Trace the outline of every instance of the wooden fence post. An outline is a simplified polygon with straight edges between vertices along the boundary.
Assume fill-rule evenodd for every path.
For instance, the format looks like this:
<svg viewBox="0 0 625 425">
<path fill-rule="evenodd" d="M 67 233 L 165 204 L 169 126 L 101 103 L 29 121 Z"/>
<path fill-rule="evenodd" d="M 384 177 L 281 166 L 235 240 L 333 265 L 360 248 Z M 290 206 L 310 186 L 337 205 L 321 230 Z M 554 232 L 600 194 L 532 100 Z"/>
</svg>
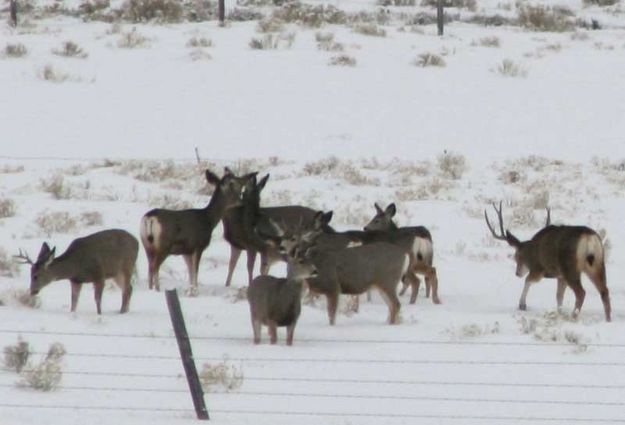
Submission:
<svg viewBox="0 0 625 425">
<path fill-rule="evenodd" d="M 205 403 L 203 391 L 199 379 L 194 359 L 190 342 L 186 328 L 178 296 L 177 291 L 175 289 L 165 291 L 168 308 L 170 315 L 182 361 L 198 420 L 209 420 L 209 415 Z"/>
<path fill-rule="evenodd" d="M 10 12 L 10 22 L 13 27 L 17 27 L 17 0 L 10 0 L 9 8 Z"/>
<path fill-rule="evenodd" d="M 444 32 L 444 0 L 438 0 L 437 3 L 437 16 L 438 36 L 442 36 Z"/>
</svg>

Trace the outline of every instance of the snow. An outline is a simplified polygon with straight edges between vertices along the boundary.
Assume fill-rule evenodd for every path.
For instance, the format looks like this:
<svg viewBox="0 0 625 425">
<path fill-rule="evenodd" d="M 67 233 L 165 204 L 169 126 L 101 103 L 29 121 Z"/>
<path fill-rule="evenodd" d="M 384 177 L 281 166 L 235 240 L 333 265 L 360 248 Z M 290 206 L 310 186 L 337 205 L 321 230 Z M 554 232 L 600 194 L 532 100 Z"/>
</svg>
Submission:
<svg viewBox="0 0 625 425">
<path fill-rule="evenodd" d="M 140 217 L 152 207 L 204 206 L 208 200 L 194 150 L 217 172 L 225 165 L 272 175 L 262 197 L 264 205 L 301 204 L 335 212 L 334 224 L 340 229 L 361 228 L 374 213 L 373 203 L 397 202 L 399 224 L 428 226 L 433 235 L 441 306 L 420 295 L 414 306 L 402 297 L 401 325 L 386 325 L 387 307 L 378 295 L 351 314 L 344 299 L 335 327 L 328 326 L 324 300 L 303 307 L 293 347 L 285 347 L 283 329 L 277 345 L 253 345 L 248 305 L 236 295 L 246 283 L 245 260 L 240 261 L 230 290 L 224 287 L 229 251 L 219 226 L 199 268 L 200 296 L 186 297 L 187 277 L 183 259 L 169 258 L 160 272 L 165 288 L 178 288 L 198 367 L 224 361 L 244 371 L 242 387 L 228 392 L 218 389 L 205 394 L 209 412 L 216 423 L 433 423 L 519 422 L 552 423 L 622 421 L 624 290 L 619 278 L 625 273 L 622 215 L 625 206 L 623 164 L 625 76 L 622 16 L 566 2 L 580 16 L 597 16 L 610 25 L 581 41 L 569 33 L 534 33 L 514 27 L 487 27 L 458 23 L 448 25 L 442 39 L 430 25 L 421 34 L 399 30 L 399 23 L 388 24 L 385 39 L 360 35 L 343 26 L 325 26 L 357 61 L 355 68 L 327 66 L 332 53 L 316 49 L 315 30 L 289 25 L 296 36 L 293 48 L 254 52 L 247 44 L 256 34 L 256 22 L 230 24 L 122 25 L 150 38 L 149 47 L 121 50 L 109 24 L 57 17 L 34 21 L 34 29 L 22 31 L 0 24 L 1 44 L 23 42 L 30 51 L 24 59 L 0 59 L 0 201 L 13 200 L 16 215 L 0 219 L 0 260 L 23 249 L 34 257 L 45 240 L 62 252 L 73 239 L 104 228 L 121 227 L 138 236 Z M 163 294 L 148 290 L 146 256 L 140 252 L 130 314 L 120 315 L 121 293 L 112 286 L 104 291 L 102 316 L 96 316 L 91 287 L 83 290 L 76 314 L 69 313 L 70 289 L 66 282 L 53 283 L 40 293 L 40 308 L 23 307 L 12 294 L 28 287 L 29 275 L 25 265 L 17 276 L 0 276 L 0 346 L 14 345 L 20 335 L 38 353 L 45 353 L 50 342 L 60 341 L 67 349 L 60 388 L 44 393 L 15 386 L 20 376 L 0 369 L 1 424 L 85 423 L 102 424 L 187 424 L 195 420 Z M 489 237 L 482 211 L 502 199 L 507 225 L 521 239 L 529 238 L 544 223 L 544 206 L 550 205 L 555 223 L 584 224 L 606 233 L 609 250 L 607 266 L 614 322 L 605 324 L 600 298 L 588 280 L 583 281 L 587 296 L 579 320 L 570 319 L 574 296 L 567 290 L 563 315 L 555 313 L 555 281 L 546 279 L 530 289 L 527 312 L 516 310 L 523 282 L 515 276 L 510 247 Z M 38 216 L 65 211 L 78 222 L 72 230 L 45 232 L 37 223 Z M 457 181 L 444 174 L 437 160 L 446 152 L 464 156 L 468 168 Z M 186 43 L 193 35 L 211 38 L 210 60 L 193 61 Z M 86 59 L 61 58 L 50 53 L 65 40 L 75 40 L 90 56 Z M 424 51 L 445 54 L 446 68 L 417 68 L 410 63 Z M 527 78 L 505 78 L 495 70 L 506 57 L 528 69 Z M 54 84 L 37 77 L 47 63 L 70 75 L 69 81 Z M 57 199 L 42 187 L 60 174 L 70 194 Z M 141 172 L 172 168 L 171 179 L 137 178 Z M 347 10 L 374 9 L 372 2 L 332 2 Z M 102 224 L 86 225 L 79 219 L 85 212 L 100 212 Z M 474 42 L 486 36 L 498 36 L 501 48 L 481 47 Z M 484 2 L 478 9 L 497 12 L 497 2 Z M 271 274 L 283 275 L 284 265 L 275 265 Z M 509 182 L 510 171 L 518 172 L 518 182 Z"/>
</svg>

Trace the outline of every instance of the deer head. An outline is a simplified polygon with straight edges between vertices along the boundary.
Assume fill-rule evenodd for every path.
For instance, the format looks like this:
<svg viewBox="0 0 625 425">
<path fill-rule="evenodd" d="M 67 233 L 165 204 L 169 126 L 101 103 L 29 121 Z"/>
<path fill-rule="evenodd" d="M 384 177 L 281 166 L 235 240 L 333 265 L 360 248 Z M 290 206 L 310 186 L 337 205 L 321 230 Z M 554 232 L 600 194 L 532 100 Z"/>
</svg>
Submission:
<svg viewBox="0 0 625 425">
<path fill-rule="evenodd" d="M 256 176 L 257 172 L 251 173 L 241 176 L 236 176 L 229 167 L 225 167 L 223 176 L 220 178 L 214 173 L 207 169 L 205 172 L 205 176 L 207 181 L 210 185 L 215 186 L 215 191 L 214 196 L 219 195 L 223 198 L 226 209 L 235 207 L 241 205 L 243 201 L 244 188 L 249 181 Z"/>
<path fill-rule="evenodd" d="M 373 203 L 376 210 L 376 214 L 368 224 L 364 228 L 365 231 L 385 231 L 391 229 L 396 228 L 393 218 L 396 213 L 396 207 L 394 203 L 389 204 L 384 211 L 377 203 Z"/>
<path fill-rule="evenodd" d="M 55 258 L 55 248 L 50 249 L 49 245 L 45 241 L 41 248 L 36 261 L 32 261 L 32 260 L 27 253 L 20 250 L 18 255 L 14 256 L 22 264 L 27 264 L 31 265 L 31 276 L 30 291 L 33 296 L 38 294 L 40 290 L 54 280 L 54 275 L 50 270 L 50 266 Z"/>
<path fill-rule="evenodd" d="M 504 227 L 502 213 L 502 202 L 499 203 L 499 208 L 493 203 L 493 207 L 498 217 L 499 227 L 500 231 L 498 235 L 491 223 L 490 222 L 486 211 L 485 209 L 484 214 L 487 226 L 494 238 L 498 240 L 504 240 L 515 249 L 514 258 L 516 265 L 516 277 L 523 277 L 530 272 L 530 256 L 534 251 L 530 241 L 521 241 L 508 230 L 504 230 Z M 550 226 L 550 209 L 547 207 L 547 217 L 545 227 Z"/>
</svg>

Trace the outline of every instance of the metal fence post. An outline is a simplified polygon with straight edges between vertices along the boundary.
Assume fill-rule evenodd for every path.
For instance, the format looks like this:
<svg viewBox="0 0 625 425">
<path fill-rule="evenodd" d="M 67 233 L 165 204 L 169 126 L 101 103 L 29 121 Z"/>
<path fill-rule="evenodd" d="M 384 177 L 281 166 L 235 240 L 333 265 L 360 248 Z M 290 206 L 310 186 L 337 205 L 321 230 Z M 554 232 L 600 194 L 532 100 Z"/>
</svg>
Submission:
<svg viewBox="0 0 625 425">
<path fill-rule="evenodd" d="M 174 289 L 165 291 L 168 308 L 175 334 L 186 376 L 198 419 L 203 420 L 209 420 L 209 415 L 205 403 L 203 392 L 195 364 L 191 346 L 184 320 L 178 296 L 177 291 Z"/>
<path fill-rule="evenodd" d="M 9 11 L 10 9 L 10 20 L 11 24 L 13 27 L 17 27 L 17 0 L 10 0 Z"/>
<path fill-rule="evenodd" d="M 438 0 L 437 3 L 437 16 L 438 36 L 442 36 L 444 32 L 444 0 Z"/>
</svg>

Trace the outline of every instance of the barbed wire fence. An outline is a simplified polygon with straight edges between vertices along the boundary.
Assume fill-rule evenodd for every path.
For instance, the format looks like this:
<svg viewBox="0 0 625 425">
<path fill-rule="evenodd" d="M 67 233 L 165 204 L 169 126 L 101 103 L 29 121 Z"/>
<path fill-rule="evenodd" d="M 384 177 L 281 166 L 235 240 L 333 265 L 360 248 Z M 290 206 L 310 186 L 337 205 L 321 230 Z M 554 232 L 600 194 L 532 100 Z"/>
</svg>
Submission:
<svg viewBox="0 0 625 425">
<path fill-rule="evenodd" d="M 288 350 L 278 356 L 229 356 L 230 361 L 239 362 L 254 371 L 245 375 L 245 388 L 230 392 L 210 393 L 206 396 L 211 407 L 210 413 L 225 417 L 246 416 L 268 421 L 277 418 L 310 418 L 320 420 L 386 420 L 405 421 L 418 419 L 448 422 L 468 421 L 512 422 L 625 423 L 625 415 L 617 413 L 625 407 L 623 397 L 625 385 L 617 380 L 597 383 L 563 379 L 559 382 L 547 379 L 512 380 L 504 375 L 480 379 L 435 379 L 436 373 L 420 377 L 388 378 L 386 371 L 413 365 L 437 368 L 485 369 L 503 366 L 510 368 L 545 366 L 563 372 L 569 377 L 599 370 L 614 376 L 624 375 L 625 361 L 586 361 L 582 359 L 565 359 L 559 361 L 488 358 L 480 361 L 463 358 L 463 349 L 470 347 L 488 348 L 498 346 L 540 350 L 571 345 L 566 343 L 522 342 L 459 341 L 416 339 L 404 340 L 382 339 L 346 339 L 309 338 L 298 341 L 309 345 L 342 344 L 365 348 L 359 358 L 335 356 L 330 352 L 323 356 L 290 356 Z M 171 354 L 132 353 L 115 350 L 105 352 L 69 351 L 66 356 L 88 361 L 101 367 L 84 368 L 69 367 L 62 372 L 68 378 L 58 390 L 68 402 L 46 402 L 45 397 L 21 403 L 13 396 L 10 402 L 0 399 L 0 409 L 68 409 L 76 411 L 109 411 L 188 415 L 193 413 L 183 372 L 174 365 L 163 367 L 163 362 L 181 362 L 175 351 L 175 337 L 171 334 L 73 332 L 0 328 L 0 334 L 33 336 L 110 339 L 113 347 L 124 347 L 124 339 L 141 339 L 171 346 Z M 456 354 L 453 359 L 404 358 L 378 359 L 366 349 L 370 345 L 407 348 L 417 353 L 425 346 L 450 346 Z M 220 362 L 224 356 L 205 354 L 207 346 L 251 343 L 250 338 L 201 335 L 192 335 L 191 339 L 196 347 L 195 361 Z M 73 394 L 78 392 L 117 394 L 121 400 L 126 400 L 128 394 L 162 395 L 157 405 L 144 405 L 107 398 L 111 403 L 77 403 Z M 625 343 L 588 343 L 596 350 L 625 350 Z M 528 414 L 486 414 L 491 406 L 504 406 L 513 412 L 524 411 Z M 289 366 L 282 372 L 269 375 L 264 371 L 265 366 L 277 363 Z M 141 362 L 143 368 L 134 371 L 118 370 L 123 362 Z M 419 409 L 425 403 L 443 403 L 446 409 L 431 413 L 432 409 Z M 342 368 L 346 365 L 358 371 L 347 376 L 337 376 L 334 367 Z M 507 391 L 525 388 L 532 396 L 506 396 Z M 554 415 L 529 414 L 535 406 L 543 407 L 542 412 L 554 410 Z M 398 403 L 416 404 L 410 409 L 390 409 L 389 402 L 392 407 Z M 570 408 L 587 412 L 586 416 L 577 414 L 566 415 L 561 413 Z M 445 394 L 447 389 L 464 388 L 463 395 Z M 327 373 L 307 374 L 310 365 L 317 367 L 316 372 L 327 368 Z M 556 390 L 563 395 L 557 396 L 544 394 L 545 390 Z M 272 407 L 260 409 L 258 400 L 272 400 L 264 404 Z M 10 388 L 13 384 L 1 383 L 0 388 Z M 367 408 L 354 408 L 359 403 Z"/>
</svg>

